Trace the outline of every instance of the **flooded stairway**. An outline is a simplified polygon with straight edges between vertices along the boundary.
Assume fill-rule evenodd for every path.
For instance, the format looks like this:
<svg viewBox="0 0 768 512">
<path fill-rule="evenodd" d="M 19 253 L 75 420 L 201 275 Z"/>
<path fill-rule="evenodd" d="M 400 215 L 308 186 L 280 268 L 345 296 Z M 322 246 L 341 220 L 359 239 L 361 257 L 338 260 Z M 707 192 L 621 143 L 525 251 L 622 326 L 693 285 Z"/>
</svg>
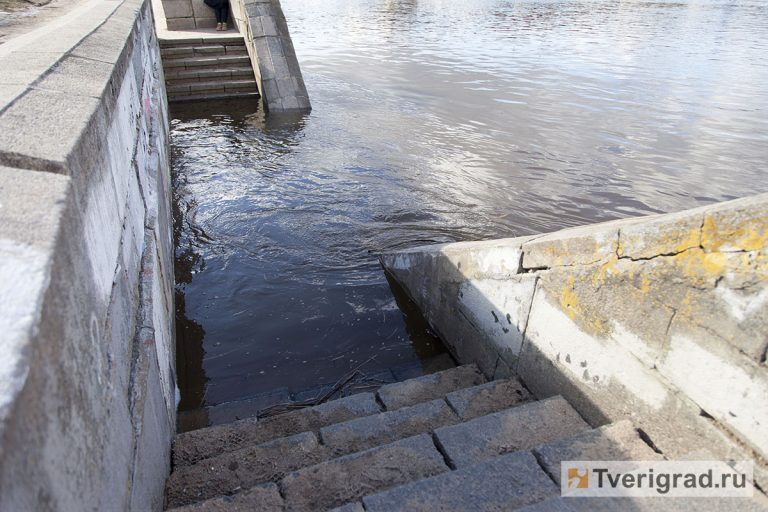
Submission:
<svg viewBox="0 0 768 512">
<path fill-rule="evenodd" d="M 210 99 L 259 97 L 259 92 L 246 48 L 243 36 L 238 34 L 222 36 L 218 35 L 201 34 L 201 37 L 190 37 L 160 40 L 168 101 L 186 101 Z"/>
<path fill-rule="evenodd" d="M 466 365 L 383 386 L 373 392 L 361 393 L 263 419 L 247 419 L 179 434 L 174 441 L 173 470 L 166 487 L 166 508 L 177 510 L 323 511 L 338 508 L 348 511 L 439 510 L 514 510 L 538 503 L 542 510 L 569 510 L 559 497 L 560 460 L 655 460 L 663 457 L 648 446 L 628 420 L 594 429 L 559 395 L 537 402 L 516 377 L 488 382 L 475 365 Z"/>
</svg>

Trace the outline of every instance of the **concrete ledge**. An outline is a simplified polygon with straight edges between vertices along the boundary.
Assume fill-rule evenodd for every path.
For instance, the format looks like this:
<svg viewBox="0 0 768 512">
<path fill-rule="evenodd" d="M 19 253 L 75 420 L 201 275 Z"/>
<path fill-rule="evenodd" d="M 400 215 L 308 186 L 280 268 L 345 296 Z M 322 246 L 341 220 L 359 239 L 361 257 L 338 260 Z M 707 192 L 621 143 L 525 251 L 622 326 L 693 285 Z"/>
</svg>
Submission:
<svg viewBox="0 0 768 512">
<path fill-rule="evenodd" d="M 595 426 L 629 417 L 667 454 L 677 456 L 700 446 L 717 447 L 718 456 L 757 459 L 759 481 L 768 482 L 768 374 L 765 363 L 768 333 L 768 194 L 672 214 L 621 220 L 526 238 L 422 247 L 382 256 L 383 267 L 403 286 L 462 363 L 474 362 L 490 377 L 516 372 L 539 398 L 562 394 Z"/>
<path fill-rule="evenodd" d="M 170 467 L 170 443 L 175 427 L 175 388 L 173 336 L 172 251 L 170 223 L 167 107 L 158 45 L 147 0 L 102 0 L 85 2 L 64 17 L 0 46 L 0 66 L 17 63 L 19 72 L 4 74 L 0 79 L 14 86 L 0 107 L 0 189 L 0 301 L 0 329 L 12 335 L 0 338 L 3 359 L 0 371 L 0 510 L 160 509 L 164 482 Z"/>
</svg>

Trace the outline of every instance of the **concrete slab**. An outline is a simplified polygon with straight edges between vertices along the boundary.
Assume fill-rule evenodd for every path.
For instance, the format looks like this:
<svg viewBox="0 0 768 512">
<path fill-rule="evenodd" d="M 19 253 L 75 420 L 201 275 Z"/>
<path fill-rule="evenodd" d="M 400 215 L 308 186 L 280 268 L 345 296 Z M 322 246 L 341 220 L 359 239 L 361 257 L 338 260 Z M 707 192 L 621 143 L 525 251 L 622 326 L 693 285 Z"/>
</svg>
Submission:
<svg viewBox="0 0 768 512">
<path fill-rule="evenodd" d="M 545 444 L 534 449 L 537 458 L 550 475 L 560 484 L 560 464 L 562 460 L 648 461 L 653 460 L 664 460 L 662 456 L 649 447 L 639 436 L 630 421 L 625 420 L 593 430 L 565 439 Z"/>
<path fill-rule="evenodd" d="M 506 409 L 533 400 L 533 397 L 517 378 L 509 378 L 495 381 L 450 393 L 446 397 L 447 402 L 462 420 L 468 420 Z"/>
<path fill-rule="evenodd" d="M 242 420 L 226 425 L 211 427 L 177 435 L 174 442 L 173 457 L 175 466 L 189 465 L 206 458 L 289 435 L 307 431 L 316 431 L 322 427 L 356 418 L 382 412 L 372 393 L 362 393 L 357 395 L 334 400 L 314 407 L 297 410 L 257 421 L 250 419 Z"/>
<path fill-rule="evenodd" d="M 538 402 L 534 402 L 516 407 L 453 426 L 440 428 L 435 431 L 435 437 L 451 464 L 458 468 L 464 467 L 495 456 L 522 450 L 527 450 L 544 443 L 562 439 L 591 429 L 572 407 L 562 397 L 554 397 Z"/>
<path fill-rule="evenodd" d="M 309 431 L 203 460 L 196 464 L 177 468 L 168 479 L 166 487 L 166 504 L 170 507 L 178 507 L 219 496 L 233 494 L 242 489 L 248 489 L 258 484 L 276 481 L 292 471 L 318 463 L 326 459 L 327 451 L 319 445 L 316 436 Z"/>
<path fill-rule="evenodd" d="M 78 57 L 66 57 L 61 61 L 41 80 L 35 85 L 36 89 L 62 92 L 68 95 L 88 96 L 98 98 L 103 96 L 114 71 L 114 64 Z"/>
<path fill-rule="evenodd" d="M 320 436 L 324 444 L 337 456 L 364 450 L 418 434 L 430 432 L 439 427 L 455 424 L 460 420 L 443 399 L 433 401 L 349 421 L 325 427 L 320 430 Z"/>
<path fill-rule="evenodd" d="M 497 512 L 515 510 L 519 507 L 558 495 L 560 490 L 540 467 L 531 452 L 519 452 L 501 456 L 461 469 L 395 488 L 388 491 L 363 498 L 366 512 L 389 512 L 395 510 L 414 512 L 431 512 L 437 510 L 444 512 Z"/>
<path fill-rule="evenodd" d="M 0 164 L 12 165 L 18 167 L 25 167 L 52 172 L 65 173 L 67 157 L 72 153 L 82 134 L 101 103 L 96 98 L 68 95 L 58 92 L 34 90 L 21 97 L 0 115 Z M 33 139 L 36 144 L 29 144 Z"/>
<path fill-rule="evenodd" d="M 403 407 L 444 397 L 447 393 L 486 382 L 485 378 L 480 372 L 475 365 L 467 365 L 439 372 L 414 379 L 382 386 L 376 394 L 388 410 L 393 410 Z"/>
<path fill-rule="evenodd" d="M 423 434 L 380 447 L 336 459 L 294 472 L 283 479 L 280 484 L 288 510 L 324 510 L 348 503 L 378 490 L 388 488 L 448 471 L 442 456 L 436 449 L 429 435 Z"/>
</svg>

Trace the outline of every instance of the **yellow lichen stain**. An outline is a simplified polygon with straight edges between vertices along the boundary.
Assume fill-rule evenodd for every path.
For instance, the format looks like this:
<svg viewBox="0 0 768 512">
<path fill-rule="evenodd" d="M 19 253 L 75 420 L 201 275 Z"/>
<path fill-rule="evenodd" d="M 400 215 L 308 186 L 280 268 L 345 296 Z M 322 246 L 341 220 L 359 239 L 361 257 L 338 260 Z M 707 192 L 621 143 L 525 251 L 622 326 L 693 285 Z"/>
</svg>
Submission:
<svg viewBox="0 0 768 512">
<path fill-rule="evenodd" d="M 701 245 L 708 251 L 730 250 L 755 251 L 768 247 L 768 219 L 760 217 L 753 219 L 744 225 L 735 228 L 719 226 L 713 216 L 707 216 L 703 224 Z"/>
<path fill-rule="evenodd" d="M 581 301 L 579 300 L 575 291 L 575 280 L 574 276 L 569 276 L 567 283 L 562 289 L 560 294 L 559 301 L 561 308 L 571 320 L 587 330 L 599 335 L 604 336 L 608 335 L 606 323 L 601 319 L 587 313 L 581 305 Z"/>
<path fill-rule="evenodd" d="M 575 293 L 574 288 L 575 280 L 574 276 L 570 276 L 567 283 L 563 288 L 561 292 L 559 301 L 562 309 L 569 317 L 572 320 L 576 320 L 577 317 L 581 315 L 582 311 Z"/>
<path fill-rule="evenodd" d="M 650 291 L 651 287 L 650 280 L 648 276 L 643 276 L 641 282 L 640 290 L 643 295 L 648 295 Z"/>
</svg>

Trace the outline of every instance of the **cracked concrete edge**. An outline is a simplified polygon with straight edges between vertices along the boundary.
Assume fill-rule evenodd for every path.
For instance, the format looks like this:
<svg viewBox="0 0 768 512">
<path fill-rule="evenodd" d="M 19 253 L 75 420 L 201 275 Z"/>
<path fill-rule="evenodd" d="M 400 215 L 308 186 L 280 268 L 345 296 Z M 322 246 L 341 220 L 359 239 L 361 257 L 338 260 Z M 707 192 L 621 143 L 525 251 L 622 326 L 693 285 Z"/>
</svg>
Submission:
<svg viewBox="0 0 768 512">
<path fill-rule="evenodd" d="M 712 417 L 710 427 L 719 429 L 723 446 L 732 441 L 765 468 L 768 451 L 768 403 L 768 374 L 764 365 L 768 341 L 768 318 L 760 313 L 768 303 L 768 193 L 677 213 L 627 219 L 569 229 L 534 237 L 418 247 L 380 256 L 383 267 L 404 289 L 461 363 L 475 362 L 488 376 L 517 373 L 536 382 L 542 372 L 560 375 L 558 388 L 547 392 L 568 394 L 596 422 L 637 415 L 633 408 L 639 404 L 647 417 L 676 426 L 684 432 L 698 431 L 699 414 Z M 494 323 L 517 303 L 527 318 L 518 324 L 518 343 L 500 343 L 493 331 Z M 662 413 L 683 397 L 693 411 L 682 419 Z M 519 283 L 525 279 L 535 279 L 533 289 L 520 290 Z M 663 430 L 646 428 L 663 437 Z M 615 405 L 611 395 L 623 397 Z M 683 436 L 695 443 L 696 436 Z"/>
</svg>

